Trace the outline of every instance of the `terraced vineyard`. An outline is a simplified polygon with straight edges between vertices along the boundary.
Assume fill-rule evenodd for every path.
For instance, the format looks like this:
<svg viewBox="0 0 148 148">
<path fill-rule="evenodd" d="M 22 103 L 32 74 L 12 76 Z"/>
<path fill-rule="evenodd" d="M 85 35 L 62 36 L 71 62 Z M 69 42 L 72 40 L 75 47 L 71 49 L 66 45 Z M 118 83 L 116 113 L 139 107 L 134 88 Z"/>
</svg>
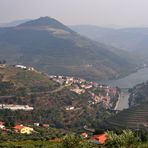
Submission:
<svg viewBox="0 0 148 148">
<path fill-rule="evenodd" d="M 130 108 L 131 109 L 127 109 L 120 112 L 114 116 L 108 119 L 101 124 L 101 127 L 106 128 L 116 129 L 127 128 L 135 129 L 139 128 L 143 128 L 148 129 L 148 102 L 145 102 L 141 104 Z"/>
</svg>

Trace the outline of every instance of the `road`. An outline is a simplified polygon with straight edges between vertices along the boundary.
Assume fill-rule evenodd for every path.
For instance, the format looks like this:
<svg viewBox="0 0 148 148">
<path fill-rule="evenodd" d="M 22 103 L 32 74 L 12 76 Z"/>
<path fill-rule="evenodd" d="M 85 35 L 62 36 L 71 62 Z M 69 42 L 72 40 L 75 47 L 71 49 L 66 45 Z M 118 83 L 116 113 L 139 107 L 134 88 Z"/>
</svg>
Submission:
<svg viewBox="0 0 148 148">
<path fill-rule="evenodd" d="M 48 94 L 59 92 L 63 90 L 65 88 L 71 86 L 72 83 L 65 85 L 63 85 L 61 86 L 55 89 L 56 90 L 42 92 L 30 92 L 26 94 L 28 95 L 35 95 L 33 94 L 37 95 Z M 10 96 L 6 95 L 8 96 L 0 96 L 0 99 L 4 99 L 16 97 L 16 95 L 8 95 Z"/>
<path fill-rule="evenodd" d="M 120 93 L 119 98 L 117 102 L 114 110 L 120 110 L 127 109 L 129 106 L 128 102 L 129 96 L 129 94 L 127 90 L 123 89 L 122 88 L 121 95 Z"/>
</svg>

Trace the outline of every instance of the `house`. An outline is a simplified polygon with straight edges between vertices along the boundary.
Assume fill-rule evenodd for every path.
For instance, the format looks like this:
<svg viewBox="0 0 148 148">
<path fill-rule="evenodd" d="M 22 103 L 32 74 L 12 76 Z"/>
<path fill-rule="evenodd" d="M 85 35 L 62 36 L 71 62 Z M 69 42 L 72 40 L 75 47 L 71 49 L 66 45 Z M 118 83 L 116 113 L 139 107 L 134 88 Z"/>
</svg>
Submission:
<svg viewBox="0 0 148 148">
<path fill-rule="evenodd" d="M 42 127 L 47 128 L 49 128 L 49 124 L 42 124 Z"/>
<path fill-rule="evenodd" d="M 26 126 L 23 126 L 22 124 L 20 125 L 16 125 L 14 128 L 14 129 L 16 133 L 27 134 L 33 134 L 31 133 L 35 130 L 34 129 Z"/>
<path fill-rule="evenodd" d="M 65 108 L 68 112 L 69 110 L 73 110 L 76 109 L 72 106 L 68 106 Z"/>
<path fill-rule="evenodd" d="M 35 69 L 32 67 L 28 67 L 29 72 L 30 71 L 34 71 Z"/>
<path fill-rule="evenodd" d="M 88 134 L 85 132 L 80 134 L 82 135 L 81 136 L 84 138 L 88 138 Z"/>
<path fill-rule="evenodd" d="M 1 121 L 0 122 L 0 129 L 4 129 L 5 127 L 5 123 Z"/>
<path fill-rule="evenodd" d="M 85 83 L 87 81 L 83 79 L 79 79 L 79 83 L 82 84 L 80 83 Z"/>
<path fill-rule="evenodd" d="M 76 88 L 70 90 L 78 94 L 82 94 L 86 92 L 85 91 L 84 89 Z"/>
<path fill-rule="evenodd" d="M 52 79 L 57 77 L 54 75 L 50 75 L 49 78 Z"/>
<path fill-rule="evenodd" d="M 34 123 L 34 126 L 40 126 L 40 123 Z"/>
<path fill-rule="evenodd" d="M 108 138 L 106 134 L 104 132 L 103 134 L 95 135 L 92 137 L 92 140 L 97 141 L 96 144 L 98 141 L 98 144 L 105 144 L 105 143 Z"/>
<path fill-rule="evenodd" d="M 69 84 L 74 82 L 74 78 L 72 77 L 67 77 L 66 82 L 64 83 Z"/>
<path fill-rule="evenodd" d="M 0 64 L 0 68 L 3 68 L 7 66 L 4 64 Z"/>
<path fill-rule="evenodd" d="M 85 89 L 89 89 L 93 87 L 92 85 L 87 85 L 86 84 Z"/>
<path fill-rule="evenodd" d="M 92 85 L 88 85 L 82 84 L 81 86 L 82 88 L 89 89 L 93 87 Z"/>
<path fill-rule="evenodd" d="M 27 69 L 27 67 L 22 65 L 15 65 L 15 67 L 23 69 Z"/>
</svg>

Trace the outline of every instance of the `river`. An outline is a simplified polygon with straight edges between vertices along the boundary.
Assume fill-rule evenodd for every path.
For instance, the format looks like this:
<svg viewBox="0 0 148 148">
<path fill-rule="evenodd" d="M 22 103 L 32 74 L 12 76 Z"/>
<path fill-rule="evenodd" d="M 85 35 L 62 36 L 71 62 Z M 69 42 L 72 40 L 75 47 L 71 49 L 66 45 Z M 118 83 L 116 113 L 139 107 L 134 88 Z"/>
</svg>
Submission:
<svg viewBox="0 0 148 148">
<path fill-rule="evenodd" d="M 115 108 L 117 110 L 121 110 L 125 109 L 129 107 L 128 104 L 128 100 L 129 96 L 128 89 L 125 88 L 131 88 L 138 84 L 148 81 L 148 68 L 144 68 L 139 70 L 138 71 L 127 76 L 123 78 L 117 80 L 113 80 L 102 82 L 105 84 L 112 86 L 119 86 L 117 87 L 121 88 L 121 93 L 119 99 Z"/>
<path fill-rule="evenodd" d="M 148 81 L 148 68 L 144 68 L 139 70 L 138 71 L 127 76 L 123 78 L 115 80 L 106 81 L 102 82 L 108 85 L 121 87 L 119 88 L 131 88 L 138 84 L 140 84 L 140 83 Z"/>
</svg>

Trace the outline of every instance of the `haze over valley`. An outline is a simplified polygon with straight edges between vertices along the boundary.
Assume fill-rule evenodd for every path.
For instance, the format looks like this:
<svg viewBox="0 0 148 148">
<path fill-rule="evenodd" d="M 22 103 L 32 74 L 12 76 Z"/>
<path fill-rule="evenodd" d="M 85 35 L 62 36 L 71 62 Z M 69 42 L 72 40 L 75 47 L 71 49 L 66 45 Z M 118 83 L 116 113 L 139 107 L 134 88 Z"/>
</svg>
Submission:
<svg viewBox="0 0 148 148">
<path fill-rule="evenodd" d="M 0 1 L 0 104 L 0 147 L 21 148 L 39 148 L 43 147 L 48 148 L 119 148 L 123 147 L 136 148 L 148 148 L 148 39 L 147 0 L 126 0 L 122 1 L 116 0 L 74 0 L 53 0 L 33 0 L 29 1 L 23 0 L 12 0 Z"/>
</svg>

